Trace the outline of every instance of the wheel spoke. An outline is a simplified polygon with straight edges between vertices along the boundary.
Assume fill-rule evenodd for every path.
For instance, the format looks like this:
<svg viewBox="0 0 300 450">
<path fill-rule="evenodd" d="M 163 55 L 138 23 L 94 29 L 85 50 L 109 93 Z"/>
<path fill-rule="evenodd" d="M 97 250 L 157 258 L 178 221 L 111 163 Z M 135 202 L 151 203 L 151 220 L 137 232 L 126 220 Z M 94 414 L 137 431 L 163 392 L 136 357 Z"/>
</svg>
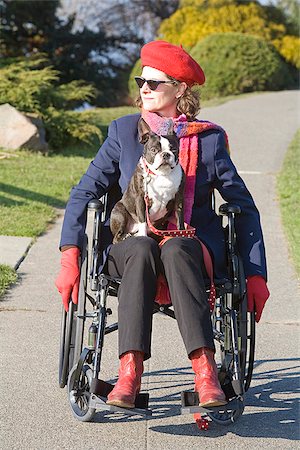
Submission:
<svg viewBox="0 0 300 450">
<path fill-rule="evenodd" d="M 75 376 L 77 367 L 75 365 L 73 368 L 69 378 L 68 385 L 69 400 L 70 404 L 73 414 L 78 420 L 86 422 L 91 420 L 95 413 L 96 409 L 89 406 L 90 394 L 90 384 L 92 377 L 92 373 L 91 369 L 89 365 L 85 364 L 82 369 L 78 382 L 77 388 L 74 389 L 75 380 Z"/>
</svg>

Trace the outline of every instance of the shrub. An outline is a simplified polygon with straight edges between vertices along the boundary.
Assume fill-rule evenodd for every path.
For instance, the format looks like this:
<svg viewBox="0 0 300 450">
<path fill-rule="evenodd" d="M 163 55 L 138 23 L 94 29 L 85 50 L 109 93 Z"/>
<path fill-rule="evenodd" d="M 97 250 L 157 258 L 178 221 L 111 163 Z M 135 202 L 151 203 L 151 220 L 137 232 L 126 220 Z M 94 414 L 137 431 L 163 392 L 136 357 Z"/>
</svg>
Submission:
<svg viewBox="0 0 300 450">
<path fill-rule="evenodd" d="M 198 3 L 178 9 L 174 14 L 162 22 L 159 31 L 159 37 L 178 45 L 181 44 L 189 49 L 208 35 L 218 33 L 237 32 L 249 34 L 261 37 L 269 41 L 273 39 L 280 39 L 286 32 L 286 26 L 282 23 L 277 23 L 269 19 L 266 10 L 261 6 L 255 3 L 245 4 L 231 4 L 231 2 L 226 2 L 229 3 L 219 7 L 210 7 L 204 8 Z"/>
<path fill-rule="evenodd" d="M 208 36 L 200 42 L 191 50 L 191 54 L 199 63 L 203 68 L 206 75 L 206 82 L 202 90 L 203 97 L 204 99 L 247 92 L 270 90 L 279 90 L 287 87 L 292 83 L 292 79 L 286 64 L 279 55 L 274 47 L 262 39 L 249 35 L 238 33 L 221 33 Z"/>
<path fill-rule="evenodd" d="M 81 112 L 59 110 L 49 106 L 43 113 L 42 117 L 49 137 L 49 142 L 52 148 L 57 149 L 61 148 L 73 142 L 80 142 L 92 145 L 95 143 L 97 137 L 99 142 L 102 142 L 102 134 L 98 126 L 94 125 L 88 120 L 84 116 Z"/>
<path fill-rule="evenodd" d="M 181 0 L 180 3 L 180 8 L 182 8 L 188 6 L 195 6 L 199 8 L 204 9 L 210 7 L 218 7 L 223 6 L 226 4 L 236 4 L 238 0 Z"/>
<path fill-rule="evenodd" d="M 8 103 L 25 112 L 31 112 L 40 114 L 48 102 L 48 95 L 54 83 L 58 81 L 58 72 L 49 67 L 40 67 L 47 61 L 43 58 L 29 59 L 28 60 L 19 58 L 19 60 L 5 66 L 0 69 L 0 103 Z"/>
<path fill-rule="evenodd" d="M 280 54 L 284 57 L 285 60 L 294 66 L 298 69 L 300 69 L 300 38 L 296 36 L 292 36 L 289 35 L 285 36 L 280 40 L 274 40 L 273 43 L 276 48 Z"/>
<path fill-rule="evenodd" d="M 46 138 L 52 148 L 57 148 L 64 146 L 72 140 L 85 142 L 91 144 L 97 138 L 100 142 L 102 138 L 99 128 L 89 122 L 78 112 L 71 111 L 75 106 L 84 101 L 88 101 L 94 96 L 95 92 L 94 88 L 79 81 L 74 81 L 67 84 L 58 85 L 59 79 L 59 73 L 51 67 L 47 65 L 47 61 L 42 55 L 31 58 L 19 59 L 7 65 L 2 64 L 0 68 L 0 104 L 7 103 L 26 113 L 32 113 L 42 119 L 44 123 L 46 131 Z"/>
<path fill-rule="evenodd" d="M 135 76 L 140 76 L 142 71 L 142 70 L 141 59 L 137 60 L 130 74 L 128 83 L 128 87 L 130 98 L 134 101 L 138 96 L 139 90 L 136 83 L 134 79 Z"/>
</svg>

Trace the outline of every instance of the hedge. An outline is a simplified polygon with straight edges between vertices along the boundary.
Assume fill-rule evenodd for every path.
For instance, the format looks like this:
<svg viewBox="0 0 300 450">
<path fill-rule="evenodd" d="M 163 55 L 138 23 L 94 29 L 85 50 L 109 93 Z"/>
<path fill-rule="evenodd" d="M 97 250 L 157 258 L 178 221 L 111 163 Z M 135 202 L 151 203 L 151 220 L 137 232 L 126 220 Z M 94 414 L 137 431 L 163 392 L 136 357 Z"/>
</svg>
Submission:
<svg viewBox="0 0 300 450">
<path fill-rule="evenodd" d="M 191 54 L 195 60 L 197 60 L 204 70 L 206 77 L 206 82 L 202 90 L 202 95 L 203 99 L 249 92 L 269 90 L 278 90 L 290 87 L 293 82 L 288 66 L 280 56 L 272 44 L 270 44 L 260 38 L 249 35 L 238 33 L 221 33 L 208 36 L 200 42 L 191 50 Z"/>
</svg>

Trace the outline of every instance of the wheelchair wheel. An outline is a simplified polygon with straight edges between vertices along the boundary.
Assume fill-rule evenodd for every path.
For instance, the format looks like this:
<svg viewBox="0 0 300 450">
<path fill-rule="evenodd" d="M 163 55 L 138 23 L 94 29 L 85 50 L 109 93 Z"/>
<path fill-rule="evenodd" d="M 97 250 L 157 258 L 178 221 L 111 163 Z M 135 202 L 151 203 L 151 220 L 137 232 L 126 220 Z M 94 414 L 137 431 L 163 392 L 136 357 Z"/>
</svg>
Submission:
<svg viewBox="0 0 300 450">
<path fill-rule="evenodd" d="M 239 295 L 225 294 L 223 298 L 223 306 L 221 316 L 221 327 L 224 337 L 224 341 L 221 345 L 220 351 L 221 357 L 221 366 L 219 374 L 220 383 L 228 400 L 232 399 L 232 409 L 227 405 L 223 410 L 221 409 L 217 412 L 213 412 L 207 413 L 212 420 L 221 425 L 228 425 L 236 421 L 244 411 L 244 394 L 249 387 L 252 375 L 254 359 L 255 329 L 252 315 L 247 312 L 247 303 L 246 280 L 244 274 L 242 260 L 239 257 L 238 263 L 239 287 Z"/>
<path fill-rule="evenodd" d="M 86 309 L 87 292 L 88 276 L 88 241 L 86 235 L 82 251 L 81 258 L 81 262 L 80 279 L 79 286 L 78 303 L 76 311 L 76 328 L 74 344 L 74 353 L 73 364 L 75 365 L 79 359 L 82 350 L 83 344 L 83 338 L 85 321 Z"/>
<path fill-rule="evenodd" d="M 221 407 L 218 412 L 208 412 L 208 416 L 215 422 L 220 425 L 228 426 L 229 425 L 235 422 L 242 414 L 244 410 L 244 401 L 241 399 L 237 399 L 237 404 L 235 401 L 235 405 L 232 409 L 228 407 L 227 407 L 222 411 Z"/>
<path fill-rule="evenodd" d="M 247 346 L 247 350 L 245 364 L 244 391 L 247 392 L 249 388 L 251 383 L 254 365 L 255 345 L 255 318 L 254 313 L 248 313 L 247 330 L 247 339 L 248 341 Z"/>
<path fill-rule="evenodd" d="M 255 322 L 254 313 L 247 313 L 247 297 L 246 280 L 241 259 L 239 257 L 239 268 L 241 292 L 237 307 L 238 315 L 238 335 L 239 343 L 238 343 L 241 374 L 241 379 L 243 387 L 243 391 L 245 392 L 249 389 L 252 377 L 254 363 L 255 343 Z"/>
<path fill-rule="evenodd" d="M 244 273 L 243 266 L 241 259 L 239 257 L 239 272 L 240 294 L 236 301 L 233 305 L 237 312 L 237 320 L 238 342 L 238 347 L 240 370 L 240 374 L 241 384 L 244 392 L 244 383 L 246 370 L 247 360 L 247 349 L 248 345 L 247 336 L 248 327 L 247 304 L 247 300 L 246 281 Z"/>
<path fill-rule="evenodd" d="M 77 365 L 73 367 L 69 375 L 67 388 L 68 392 L 69 402 L 71 407 L 72 413 L 75 418 L 80 421 L 85 422 L 91 421 L 94 416 L 96 411 L 95 408 L 89 407 L 90 391 L 90 387 L 93 375 L 92 370 L 88 364 L 84 364 L 80 373 L 80 374 L 75 386 L 75 377 L 76 373 Z"/>
<path fill-rule="evenodd" d="M 223 349 L 222 361 L 226 360 L 227 353 L 231 353 L 233 355 L 235 350 L 233 345 L 237 344 L 239 366 L 241 386 L 243 393 L 247 391 L 250 385 L 252 376 L 254 362 L 255 340 L 255 325 L 254 314 L 247 313 L 247 298 L 246 279 L 244 273 L 243 264 L 240 257 L 238 259 L 238 271 L 240 291 L 238 296 L 233 299 L 232 306 L 236 313 L 237 337 L 236 335 L 237 343 L 233 342 L 234 338 L 232 333 L 226 334 L 229 342 Z M 229 320 L 225 316 L 224 321 Z M 231 306 L 226 304 L 226 308 Z"/>
<path fill-rule="evenodd" d="M 59 368 L 59 385 L 62 389 L 66 386 L 69 373 L 72 368 L 77 362 L 82 350 L 86 301 L 86 293 L 88 274 L 88 262 L 87 239 L 86 240 L 82 250 L 81 261 L 81 265 L 79 291 L 78 300 L 78 304 L 76 305 L 71 301 L 69 304 L 69 309 L 68 313 L 62 308 L 61 330 L 60 337 Z"/>
<path fill-rule="evenodd" d="M 75 330 L 74 311 L 77 306 L 70 302 L 68 314 L 62 307 L 61 331 L 60 338 L 59 366 L 59 387 L 64 388 L 67 382 L 68 376 L 70 370 L 73 366 L 74 356 L 74 350 Z"/>
</svg>

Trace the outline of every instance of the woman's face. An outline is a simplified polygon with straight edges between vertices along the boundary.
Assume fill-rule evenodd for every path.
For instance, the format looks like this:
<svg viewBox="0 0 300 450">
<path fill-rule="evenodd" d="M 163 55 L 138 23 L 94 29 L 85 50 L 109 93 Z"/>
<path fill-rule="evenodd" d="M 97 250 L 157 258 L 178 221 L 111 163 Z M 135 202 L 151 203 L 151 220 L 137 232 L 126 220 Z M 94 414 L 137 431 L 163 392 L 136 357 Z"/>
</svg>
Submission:
<svg viewBox="0 0 300 450">
<path fill-rule="evenodd" d="M 151 90 L 146 82 L 140 89 L 140 95 L 143 103 L 143 107 L 146 111 L 158 113 L 160 115 L 164 117 L 175 117 L 177 114 L 177 105 L 179 97 L 183 94 L 187 86 L 185 83 L 172 84 L 171 80 L 169 80 L 165 73 L 161 71 L 148 66 L 144 66 L 141 76 L 147 80 L 155 80 L 168 81 L 168 83 L 159 84 L 156 90 Z"/>
</svg>

